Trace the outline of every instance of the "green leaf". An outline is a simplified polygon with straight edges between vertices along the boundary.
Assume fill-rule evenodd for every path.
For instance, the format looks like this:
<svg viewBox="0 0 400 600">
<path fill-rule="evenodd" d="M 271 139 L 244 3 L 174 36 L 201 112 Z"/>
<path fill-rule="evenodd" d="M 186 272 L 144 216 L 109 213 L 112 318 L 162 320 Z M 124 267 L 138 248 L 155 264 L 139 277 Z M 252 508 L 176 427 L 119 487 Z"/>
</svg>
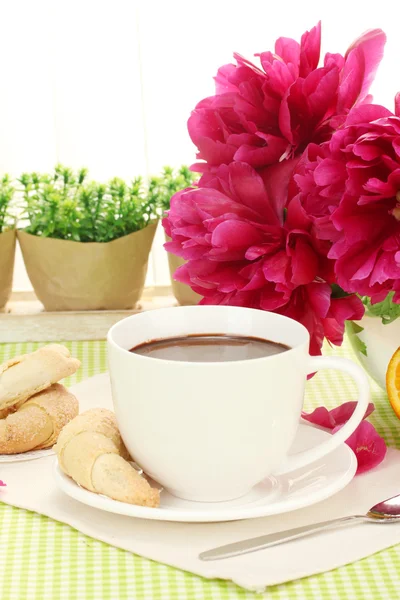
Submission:
<svg viewBox="0 0 400 600">
<path fill-rule="evenodd" d="M 342 298 L 348 296 L 349 294 L 342 289 L 338 284 L 334 283 L 335 284 L 331 284 L 332 293 L 331 294 L 331 298 L 335 299 L 338 298 Z"/>
<path fill-rule="evenodd" d="M 384 325 L 392 323 L 395 320 L 400 316 L 400 304 L 394 303 L 393 300 L 394 292 L 390 292 L 387 296 L 383 301 L 378 303 L 372 304 L 369 297 L 363 297 L 362 300 L 366 308 L 366 313 L 367 315 L 381 318 L 382 322 Z"/>
<path fill-rule="evenodd" d="M 0 233 L 4 230 L 9 228 L 13 226 L 15 221 L 15 217 L 13 214 L 13 202 L 15 191 L 14 187 L 9 176 L 10 175 L 5 174 L 0 180 Z"/>
<path fill-rule="evenodd" d="M 183 166 L 176 170 L 168 166 L 165 166 L 160 177 L 153 177 L 149 180 L 147 201 L 151 200 L 155 204 L 162 214 L 170 208 L 170 199 L 175 193 L 181 190 L 194 185 L 197 180 L 197 175 L 191 172 L 187 166 Z"/>
<path fill-rule="evenodd" d="M 365 329 L 353 321 L 351 322 L 352 328 L 354 333 L 357 334 L 363 331 Z"/>
<path fill-rule="evenodd" d="M 365 343 L 359 338 L 358 334 L 363 331 L 364 328 L 359 325 L 353 321 L 346 321 L 346 329 L 347 333 L 351 339 L 353 345 L 357 351 L 366 356 L 367 356 L 367 347 Z"/>
</svg>

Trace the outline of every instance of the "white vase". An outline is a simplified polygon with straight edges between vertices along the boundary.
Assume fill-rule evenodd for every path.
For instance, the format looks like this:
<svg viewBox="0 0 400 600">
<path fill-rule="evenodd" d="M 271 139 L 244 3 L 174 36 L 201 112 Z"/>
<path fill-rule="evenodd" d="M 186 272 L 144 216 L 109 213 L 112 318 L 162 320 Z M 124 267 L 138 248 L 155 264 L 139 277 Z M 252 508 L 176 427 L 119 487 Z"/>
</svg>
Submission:
<svg viewBox="0 0 400 600">
<path fill-rule="evenodd" d="M 355 321 L 355 328 L 350 321 L 346 328 L 349 340 L 356 354 L 358 359 L 367 372 L 382 389 L 386 390 L 386 372 L 390 359 L 400 345 L 400 318 L 389 324 L 382 324 L 381 318 L 377 317 L 364 316 L 361 321 Z M 362 330 L 358 331 L 359 326 Z"/>
</svg>

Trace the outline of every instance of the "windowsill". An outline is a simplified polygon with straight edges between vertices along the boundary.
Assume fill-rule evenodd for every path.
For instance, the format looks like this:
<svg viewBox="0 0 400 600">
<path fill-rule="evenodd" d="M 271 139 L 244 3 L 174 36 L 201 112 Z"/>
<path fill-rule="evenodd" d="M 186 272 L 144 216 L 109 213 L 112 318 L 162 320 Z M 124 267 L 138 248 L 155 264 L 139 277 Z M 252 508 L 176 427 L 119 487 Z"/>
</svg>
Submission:
<svg viewBox="0 0 400 600">
<path fill-rule="evenodd" d="M 125 317 L 143 310 L 149 310 L 159 308 L 176 306 L 177 302 L 172 295 L 170 286 L 152 288 L 146 288 L 137 309 L 125 310 L 81 311 L 55 312 L 47 312 L 37 299 L 33 292 L 14 292 L 7 306 L 6 312 L 0 314 L 0 343 L 8 343 L 37 341 L 41 342 L 54 341 L 89 340 L 102 340 L 106 338 L 107 332 L 113 324 Z"/>
</svg>

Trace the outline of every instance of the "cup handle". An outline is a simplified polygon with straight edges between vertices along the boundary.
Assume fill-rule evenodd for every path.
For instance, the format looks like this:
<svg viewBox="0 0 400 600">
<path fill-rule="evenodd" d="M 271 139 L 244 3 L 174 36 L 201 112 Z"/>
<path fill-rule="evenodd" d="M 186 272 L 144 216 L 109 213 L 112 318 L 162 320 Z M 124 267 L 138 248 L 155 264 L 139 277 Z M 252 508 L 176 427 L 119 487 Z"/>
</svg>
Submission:
<svg viewBox="0 0 400 600">
<path fill-rule="evenodd" d="M 360 367 L 350 360 L 337 357 L 332 357 L 319 356 L 315 357 L 309 357 L 309 361 L 307 367 L 309 373 L 313 373 L 321 369 L 326 369 L 333 368 L 344 372 L 350 375 L 356 383 L 358 391 L 358 398 L 356 407 L 351 417 L 343 427 L 335 433 L 328 439 L 320 444 L 312 448 L 287 457 L 285 463 L 273 474 L 280 475 L 301 468 L 323 457 L 331 452 L 348 439 L 355 430 L 362 420 L 367 410 L 370 399 L 370 389 L 368 379 L 361 367 Z"/>
</svg>

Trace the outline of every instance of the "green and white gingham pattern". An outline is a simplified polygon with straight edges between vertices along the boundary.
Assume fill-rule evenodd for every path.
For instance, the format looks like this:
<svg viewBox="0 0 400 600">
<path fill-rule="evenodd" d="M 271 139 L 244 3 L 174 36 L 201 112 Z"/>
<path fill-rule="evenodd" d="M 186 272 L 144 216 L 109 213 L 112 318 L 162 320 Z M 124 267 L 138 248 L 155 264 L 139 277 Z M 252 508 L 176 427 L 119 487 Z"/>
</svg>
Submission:
<svg viewBox="0 0 400 600">
<path fill-rule="evenodd" d="M 400 598 L 400 545 L 396 546 L 355 563 L 324 574 L 273 587 L 263 594 L 248 592 L 231 583 L 218 580 L 210 581 L 131 554 L 85 536 L 69 527 L 37 514 L 14 508 L 0 503 L 0 600 L 148 600 L 246 600 L 264 599 L 273 600 L 331 600 L 346 599 L 375 600 Z M 354 386 L 348 379 L 332 371 L 323 371 L 308 383 L 306 410 L 322 404 L 331 407 L 354 397 Z M 68 386 L 106 369 L 106 350 L 104 342 L 66 342 L 72 353 L 80 359 L 83 365 L 78 373 L 67 381 Z M 370 419 L 391 446 L 400 447 L 400 423 L 394 415 L 385 394 L 372 382 L 373 399 L 377 409 Z M 0 363 L 14 355 L 32 351 L 42 345 L 35 343 L 0 345 Z M 352 351 L 345 343 L 342 348 L 326 349 L 326 353 L 352 357 Z"/>
</svg>

